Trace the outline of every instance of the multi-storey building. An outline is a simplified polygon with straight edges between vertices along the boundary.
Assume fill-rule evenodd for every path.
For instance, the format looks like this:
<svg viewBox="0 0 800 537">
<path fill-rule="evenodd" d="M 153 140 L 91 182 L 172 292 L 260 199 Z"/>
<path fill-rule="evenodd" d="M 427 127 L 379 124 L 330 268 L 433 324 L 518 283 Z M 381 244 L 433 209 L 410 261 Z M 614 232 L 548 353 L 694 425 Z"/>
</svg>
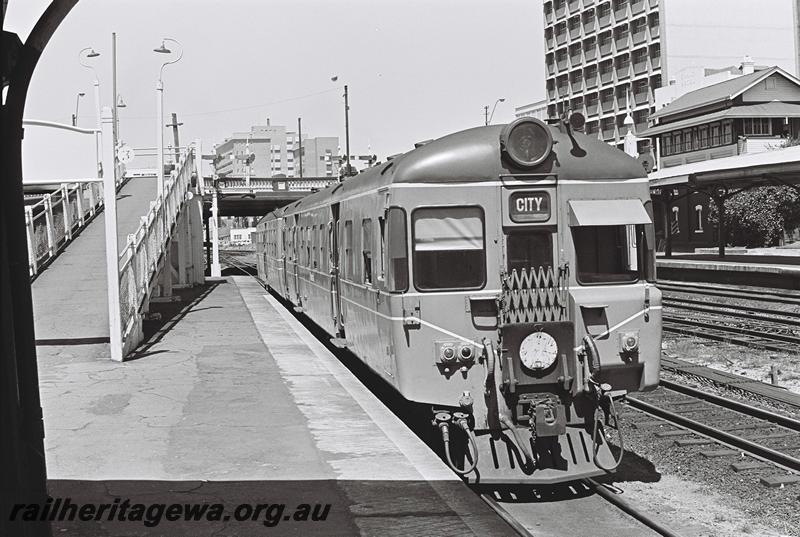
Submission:
<svg viewBox="0 0 800 537">
<path fill-rule="evenodd" d="M 296 144 L 293 152 L 294 162 L 299 162 L 302 157 L 303 176 L 307 177 L 320 177 L 329 176 L 336 177 L 338 174 L 338 162 L 337 158 L 338 146 L 338 137 L 316 137 L 302 140 L 302 156 L 300 146 Z M 299 163 L 294 176 L 299 176 Z"/>
<path fill-rule="evenodd" d="M 545 120 L 548 118 L 547 109 L 547 99 L 541 100 L 515 108 L 515 118 L 529 117 L 533 117 L 538 119 Z"/>
<path fill-rule="evenodd" d="M 285 126 L 272 126 L 267 120 L 267 125 L 252 126 L 249 132 L 237 132 L 216 147 L 216 173 L 221 176 L 236 178 L 245 177 L 248 173 L 252 177 L 266 178 L 279 176 L 296 177 L 300 175 L 300 145 L 297 133 L 288 131 Z M 310 177 L 337 176 L 338 172 L 337 163 L 338 137 L 304 138 L 302 142 L 303 176 Z M 250 154 L 255 156 L 249 163 L 246 158 Z"/>
<path fill-rule="evenodd" d="M 586 131 L 610 143 L 620 144 L 628 129 L 624 120 L 630 112 L 636 132 L 643 131 L 655 106 L 654 90 L 669 84 L 670 75 L 691 66 L 720 67 L 733 64 L 748 54 L 795 74 L 797 57 L 793 23 L 797 0 L 772 0 L 767 3 L 750 0 L 576 0 L 544 0 L 544 22 L 547 111 L 549 117 L 557 117 L 568 110 L 583 112 L 586 118 Z M 639 151 L 645 150 L 649 141 L 639 140 Z"/>
</svg>

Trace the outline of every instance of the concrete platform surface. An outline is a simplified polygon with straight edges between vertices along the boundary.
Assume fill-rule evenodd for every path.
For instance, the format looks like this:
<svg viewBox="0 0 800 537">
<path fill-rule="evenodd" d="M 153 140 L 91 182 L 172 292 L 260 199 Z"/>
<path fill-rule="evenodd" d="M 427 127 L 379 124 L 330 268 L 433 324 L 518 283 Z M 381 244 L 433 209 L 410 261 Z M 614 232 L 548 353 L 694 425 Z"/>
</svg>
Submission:
<svg viewBox="0 0 800 537">
<path fill-rule="evenodd" d="M 39 347 L 39 364 L 46 433 L 45 443 L 51 496 L 81 503 L 120 505 L 125 501 L 153 510 L 150 526 L 142 520 L 119 520 L 118 509 L 109 521 L 108 511 L 94 522 L 68 521 L 54 522 L 54 535 L 510 535 L 514 533 L 332 355 L 250 277 L 230 277 L 226 282 L 212 284 L 151 342 L 138 359 L 120 364 L 110 362 L 93 346 Z M 218 515 L 185 520 L 188 508 L 220 504 Z M 157 514 L 160 504 L 173 507 L 173 521 Z"/>
<path fill-rule="evenodd" d="M 727 255 L 722 259 L 718 255 L 702 254 L 677 254 L 668 259 L 660 256 L 657 259 L 657 268 L 664 268 L 719 271 L 750 272 L 770 273 L 775 274 L 800 275 L 800 257 L 788 256 L 748 254 L 744 255 Z"/>
</svg>

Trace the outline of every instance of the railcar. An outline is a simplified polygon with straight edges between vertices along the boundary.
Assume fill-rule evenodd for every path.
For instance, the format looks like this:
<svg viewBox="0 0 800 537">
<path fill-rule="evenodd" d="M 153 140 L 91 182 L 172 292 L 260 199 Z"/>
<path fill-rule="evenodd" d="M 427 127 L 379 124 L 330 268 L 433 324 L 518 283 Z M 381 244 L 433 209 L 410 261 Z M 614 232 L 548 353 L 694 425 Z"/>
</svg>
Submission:
<svg viewBox="0 0 800 537">
<path fill-rule="evenodd" d="M 425 404 L 448 464 L 471 483 L 555 483 L 612 472 L 620 460 L 609 442 L 619 430 L 613 399 L 624 393 L 654 389 L 658 384 L 661 341 L 661 296 L 656 286 L 652 203 L 645 171 L 635 159 L 580 131 L 580 115 L 551 124 L 527 117 L 506 125 L 474 128 L 439 138 L 265 216 L 257 225 L 258 272 L 267 285 L 329 334 L 336 345 L 348 348 L 407 400 Z"/>
</svg>

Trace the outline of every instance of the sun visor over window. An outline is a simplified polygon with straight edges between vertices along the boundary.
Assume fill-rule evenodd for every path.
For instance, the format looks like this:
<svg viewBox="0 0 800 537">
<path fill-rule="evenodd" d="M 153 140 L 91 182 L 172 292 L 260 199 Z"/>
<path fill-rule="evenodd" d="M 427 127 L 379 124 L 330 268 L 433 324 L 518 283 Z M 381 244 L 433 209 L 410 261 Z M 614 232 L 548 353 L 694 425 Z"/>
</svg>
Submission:
<svg viewBox="0 0 800 537">
<path fill-rule="evenodd" d="M 473 208 L 448 208 L 446 217 L 426 209 L 424 213 L 419 212 L 415 218 L 415 239 L 414 250 L 419 251 L 444 250 L 470 250 L 483 248 L 483 226 L 479 209 Z"/>
<path fill-rule="evenodd" d="M 569 201 L 570 213 L 570 226 L 602 226 L 651 223 L 651 220 L 645 209 L 641 200 L 637 199 L 618 199 L 616 200 L 577 200 Z"/>
</svg>

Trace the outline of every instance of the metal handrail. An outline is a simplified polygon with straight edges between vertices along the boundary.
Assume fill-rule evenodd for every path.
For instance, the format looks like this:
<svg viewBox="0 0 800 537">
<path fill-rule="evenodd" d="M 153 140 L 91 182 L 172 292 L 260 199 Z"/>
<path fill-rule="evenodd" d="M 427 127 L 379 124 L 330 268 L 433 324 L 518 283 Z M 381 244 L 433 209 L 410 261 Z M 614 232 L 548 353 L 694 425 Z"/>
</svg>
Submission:
<svg viewBox="0 0 800 537">
<path fill-rule="evenodd" d="M 29 272 L 31 279 L 35 278 L 47 264 L 57 256 L 103 207 L 103 193 L 102 178 L 89 181 L 79 181 L 61 184 L 60 188 L 44 195 L 42 200 L 25 207 L 26 237 L 29 255 Z"/>
<path fill-rule="evenodd" d="M 136 231 L 127 237 L 127 247 L 123 249 L 118 258 L 119 268 L 121 323 L 123 340 L 127 340 L 133 333 L 159 273 L 159 269 L 172 234 L 172 227 L 176 222 L 190 193 L 191 178 L 194 172 L 199 176 L 199 161 L 196 154 L 196 148 L 191 148 L 184 156 L 164 184 L 164 192 L 151 204 L 147 215 L 141 217 L 141 222 Z"/>
<path fill-rule="evenodd" d="M 45 194 L 42 200 L 25 208 L 26 237 L 29 255 L 29 274 L 32 279 L 68 245 L 76 234 L 97 214 L 103 205 L 103 179 L 99 177 L 74 179 L 68 181 L 39 179 L 22 181 L 26 185 L 61 185 L 57 189 Z M 32 119 L 23 119 L 23 125 L 64 130 L 94 136 L 99 171 L 101 167 L 100 151 L 102 131 L 96 128 L 87 129 L 51 121 Z"/>
</svg>

